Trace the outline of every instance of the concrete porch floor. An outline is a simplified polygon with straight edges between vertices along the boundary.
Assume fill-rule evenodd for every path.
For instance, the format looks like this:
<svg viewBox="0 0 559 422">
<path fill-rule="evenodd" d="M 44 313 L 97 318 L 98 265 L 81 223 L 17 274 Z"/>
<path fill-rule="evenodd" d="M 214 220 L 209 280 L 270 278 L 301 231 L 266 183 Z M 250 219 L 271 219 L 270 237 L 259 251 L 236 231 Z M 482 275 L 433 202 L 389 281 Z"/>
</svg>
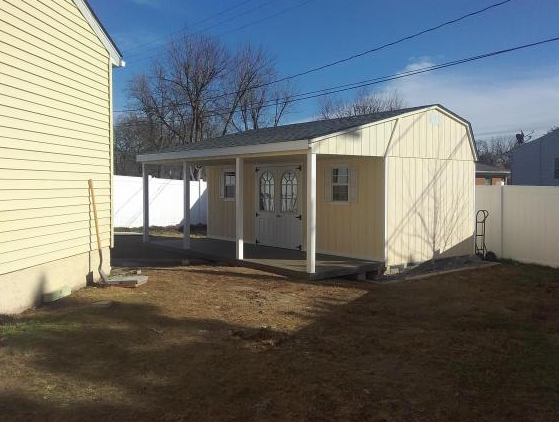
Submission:
<svg viewBox="0 0 559 422">
<path fill-rule="evenodd" d="M 313 275 L 306 272 L 306 253 L 301 251 L 265 246 L 250 244 L 244 244 L 244 251 L 245 259 L 240 261 L 235 258 L 235 241 L 213 239 L 204 237 L 198 238 L 191 238 L 191 248 L 187 250 L 182 249 L 182 239 L 174 238 L 152 237 L 148 245 L 155 248 L 164 249 L 175 252 L 181 252 L 186 257 L 194 257 L 223 262 L 233 265 L 244 266 L 302 279 L 313 280 L 318 280 L 343 276 L 364 275 L 369 272 L 378 272 L 383 266 L 383 262 L 365 260 L 317 253 L 316 258 L 316 271 Z"/>
</svg>

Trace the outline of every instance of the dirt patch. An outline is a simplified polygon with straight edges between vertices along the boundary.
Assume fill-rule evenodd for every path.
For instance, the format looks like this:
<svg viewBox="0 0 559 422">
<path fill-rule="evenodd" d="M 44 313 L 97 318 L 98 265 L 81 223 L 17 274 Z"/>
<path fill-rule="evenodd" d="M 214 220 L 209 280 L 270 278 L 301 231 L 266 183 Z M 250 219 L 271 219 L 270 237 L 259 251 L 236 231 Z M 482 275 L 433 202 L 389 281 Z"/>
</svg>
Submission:
<svg viewBox="0 0 559 422">
<path fill-rule="evenodd" d="M 559 411 L 559 271 L 533 266 L 503 265 L 482 270 L 445 275 L 418 281 L 389 284 L 354 283 L 343 280 L 307 283 L 244 268 L 200 266 L 142 270 L 151 280 L 135 290 L 86 288 L 61 301 L 14 318 L 0 318 L 0 421 L 351 421 L 512 421 L 557 421 Z M 109 302 L 110 306 L 94 305 Z"/>
</svg>

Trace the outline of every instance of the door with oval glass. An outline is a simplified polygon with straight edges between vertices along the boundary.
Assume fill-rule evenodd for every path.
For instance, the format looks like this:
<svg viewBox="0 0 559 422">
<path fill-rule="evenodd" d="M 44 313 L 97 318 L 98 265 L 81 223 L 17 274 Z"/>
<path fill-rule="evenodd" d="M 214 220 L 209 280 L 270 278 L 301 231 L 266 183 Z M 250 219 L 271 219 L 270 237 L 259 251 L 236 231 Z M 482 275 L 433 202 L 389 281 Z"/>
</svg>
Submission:
<svg viewBox="0 0 559 422">
<path fill-rule="evenodd" d="M 256 201 L 255 235 L 257 244 L 293 249 L 301 249 L 302 226 L 301 203 L 300 197 L 301 191 L 301 167 L 296 165 L 288 166 L 282 165 L 280 166 L 258 166 L 255 171 Z"/>
</svg>

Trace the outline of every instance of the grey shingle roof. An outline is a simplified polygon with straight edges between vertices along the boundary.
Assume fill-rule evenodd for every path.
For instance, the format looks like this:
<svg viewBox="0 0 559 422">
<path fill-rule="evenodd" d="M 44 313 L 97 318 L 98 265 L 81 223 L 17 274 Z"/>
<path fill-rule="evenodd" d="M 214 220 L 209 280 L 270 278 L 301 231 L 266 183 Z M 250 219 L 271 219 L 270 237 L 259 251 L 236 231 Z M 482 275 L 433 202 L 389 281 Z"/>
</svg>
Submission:
<svg viewBox="0 0 559 422">
<path fill-rule="evenodd" d="M 393 111 L 374 113 L 365 115 L 307 122 L 253 130 L 212 138 L 205 139 L 199 142 L 169 149 L 159 152 L 187 151 L 242 146 L 246 146 L 279 142 L 283 142 L 310 139 L 349 129 L 393 117 L 410 112 L 426 108 L 432 107 L 432 105 L 422 106 L 402 109 Z"/>
<path fill-rule="evenodd" d="M 500 173 L 507 174 L 511 171 L 505 168 L 494 166 L 482 163 L 476 162 L 476 171 L 479 172 L 496 173 Z"/>
</svg>

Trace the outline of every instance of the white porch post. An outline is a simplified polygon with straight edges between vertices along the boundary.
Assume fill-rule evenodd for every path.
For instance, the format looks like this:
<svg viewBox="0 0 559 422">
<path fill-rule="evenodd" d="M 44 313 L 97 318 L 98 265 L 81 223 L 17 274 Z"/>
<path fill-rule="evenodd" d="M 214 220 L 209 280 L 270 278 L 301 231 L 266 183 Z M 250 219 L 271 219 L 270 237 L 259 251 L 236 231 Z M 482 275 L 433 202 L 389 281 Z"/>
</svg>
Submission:
<svg viewBox="0 0 559 422">
<path fill-rule="evenodd" d="M 190 224 L 191 220 L 190 213 L 190 167 L 187 162 L 183 162 L 183 227 L 183 249 L 190 249 Z"/>
<path fill-rule="evenodd" d="M 142 163 L 143 197 L 143 242 L 149 242 L 149 176 L 146 168 L 146 164 Z"/>
<path fill-rule="evenodd" d="M 236 259 L 240 260 L 244 259 L 243 224 L 244 222 L 243 207 L 244 200 L 243 193 L 243 184 L 244 162 L 244 158 L 236 157 L 235 188 L 236 222 Z"/>
<path fill-rule="evenodd" d="M 315 273 L 316 261 L 316 154 L 310 150 L 307 154 L 307 159 L 306 178 L 307 182 L 306 229 L 306 256 L 307 260 L 306 265 L 308 273 Z"/>
</svg>

